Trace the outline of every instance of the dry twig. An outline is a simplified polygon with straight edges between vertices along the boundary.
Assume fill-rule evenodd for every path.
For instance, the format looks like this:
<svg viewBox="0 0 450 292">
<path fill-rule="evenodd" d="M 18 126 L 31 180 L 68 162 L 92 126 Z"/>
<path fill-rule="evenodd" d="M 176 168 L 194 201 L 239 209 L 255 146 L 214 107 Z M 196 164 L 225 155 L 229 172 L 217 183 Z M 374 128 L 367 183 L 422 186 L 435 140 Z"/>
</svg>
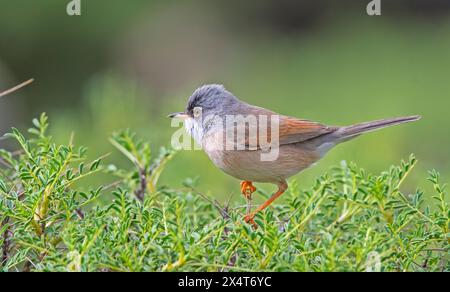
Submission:
<svg viewBox="0 0 450 292">
<path fill-rule="evenodd" d="M 12 93 L 28 85 L 34 81 L 34 79 L 30 79 L 14 87 L 2 92 L 0 92 L 0 98 Z"/>
</svg>

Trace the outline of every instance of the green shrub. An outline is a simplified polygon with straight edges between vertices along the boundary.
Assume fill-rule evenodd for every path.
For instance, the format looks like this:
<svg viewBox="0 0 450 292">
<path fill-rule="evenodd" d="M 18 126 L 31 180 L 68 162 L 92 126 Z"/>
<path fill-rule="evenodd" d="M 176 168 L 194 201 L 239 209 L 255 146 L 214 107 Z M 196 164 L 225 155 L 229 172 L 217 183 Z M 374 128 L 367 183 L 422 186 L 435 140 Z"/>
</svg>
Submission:
<svg viewBox="0 0 450 292">
<path fill-rule="evenodd" d="M 444 186 L 440 185 L 438 172 L 430 171 L 429 180 L 435 187 L 434 206 L 425 205 L 421 190 L 409 195 L 400 191 L 400 187 L 417 162 L 414 157 L 378 175 L 371 175 L 353 165 L 343 163 L 318 179 L 310 190 L 299 190 L 294 180 L 285 196 L 285 203 L 276 202 L 273 207 L 257 216 L 258 229 L 254 230 L 242 221 L 246 206 L 221 204 L 209 198 L 196 188 L 196 180 L 186 179 L 184 188 L 157 187 L 157 182 L 165 164 L 173 156 L 174 152 L 163 148 L 154 160 L 148 144 L 141 141 L 131 132 L 125 131 L 113 134 L 111 143 L 133 163 L 132 171 L 101 165 L 102 157 L 93 161 L 85 161 L 86 148 L 74 146 L 72 137 L 66 145 L 56 145 L 47 134 L 47 117 L 43 115 L 35 121 L 28 140 L 16 128 L 7 136 L 16 140 L 21 149 L 13 152 L 0 149 L 0 244 L 2 252 L 0 267 L 3 271 L 288 271 L 449 271 L 449 208 Z M 105 172 L 118 177 L 118 182 L 86 191 L 82 183 L 84 178 L 100 172 Z"/>
</svg>

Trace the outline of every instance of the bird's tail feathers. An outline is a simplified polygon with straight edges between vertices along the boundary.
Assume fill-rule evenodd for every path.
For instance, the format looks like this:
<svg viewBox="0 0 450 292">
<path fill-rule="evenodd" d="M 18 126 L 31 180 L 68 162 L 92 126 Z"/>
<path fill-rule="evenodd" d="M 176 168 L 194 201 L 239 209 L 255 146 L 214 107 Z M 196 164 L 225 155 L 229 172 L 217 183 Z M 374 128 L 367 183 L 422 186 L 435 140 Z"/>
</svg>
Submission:
<svg viewBox="0 0 450 292">
<path fill-rule="evenodd" d="M 335 132 L 331 134 L 336 142 L 343 142 L 349 140 L 358 136 L 361 134 L 392 126 L 400 124 L 405 123 L 411 122 L 419 120 L 422 116 L 417 115 L 411 116 L 380 120 L 361 123 L 359 124 L 348 126 L 338 128 Z"/>
</svg>

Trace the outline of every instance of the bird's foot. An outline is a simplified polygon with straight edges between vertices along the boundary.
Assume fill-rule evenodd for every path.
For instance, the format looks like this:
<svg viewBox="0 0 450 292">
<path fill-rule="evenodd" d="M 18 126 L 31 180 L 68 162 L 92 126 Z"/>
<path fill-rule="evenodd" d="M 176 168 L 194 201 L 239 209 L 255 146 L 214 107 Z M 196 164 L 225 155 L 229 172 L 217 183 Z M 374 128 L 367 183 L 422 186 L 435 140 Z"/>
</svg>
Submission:
<svg viewBox="0 0 450 292">
<path fill-rule="evenodd" d="M 251 200 L 251 195 L 256 191 L 256 187 L 254 186 L 253 186 L 252 182 L 248 181 L 242 181 L 241 184 L 241 192 L 245 197 L 246 199 Z"/>
<path fill-rule="evenodd" d="M 251 214 L 247 214 L 244 218 L 244 221 L 249 224 L 251 224 L 254 229 L 257 229 L 258 227 L 258 226 L 254 220 L 254 218 L 256 214 L 254 213 L 249 213 Z"/>
</svg>

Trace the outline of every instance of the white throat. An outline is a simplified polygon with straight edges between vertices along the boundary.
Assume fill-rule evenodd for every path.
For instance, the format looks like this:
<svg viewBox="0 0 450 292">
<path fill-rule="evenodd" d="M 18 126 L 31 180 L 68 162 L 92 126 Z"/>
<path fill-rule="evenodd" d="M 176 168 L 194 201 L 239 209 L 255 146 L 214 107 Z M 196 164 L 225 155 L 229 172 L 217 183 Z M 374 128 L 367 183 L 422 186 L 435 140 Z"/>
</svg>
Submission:
<svg viewBox="0 0 450 292">
<path fill-rule="evenodd" d="M 202 144 L 203 134 L 204 136 L 202 125 L 199 124 L 198 121 L 197 121 L 192 118 L 189 118 L 184 121 L 185 128 L 188 133 L 194 140 L 197 144 L 201 146 Z"/>
</svg>

